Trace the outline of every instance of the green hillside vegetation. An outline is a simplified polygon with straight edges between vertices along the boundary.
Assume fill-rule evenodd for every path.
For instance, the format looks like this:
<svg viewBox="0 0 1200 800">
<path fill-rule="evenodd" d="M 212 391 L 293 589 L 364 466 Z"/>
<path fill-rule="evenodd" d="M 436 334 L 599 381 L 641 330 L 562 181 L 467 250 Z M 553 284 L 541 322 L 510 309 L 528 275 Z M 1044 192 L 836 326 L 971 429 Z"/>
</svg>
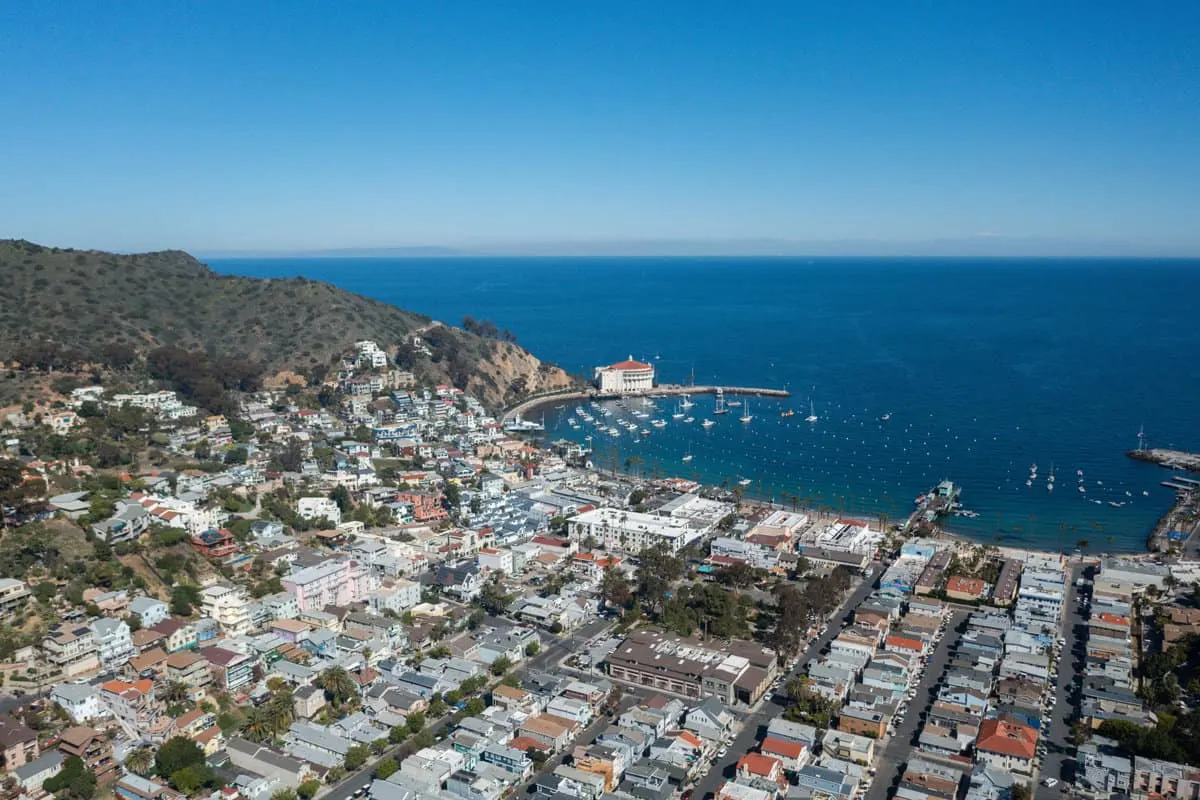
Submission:
<svg viewBox="0 0 1200 800">
<path fill-rule="evenodd" d="M 5 288 L 0 294 L 0 360 L 30 371 L 77 370 L 92 365 L 134 372 L 172 384 L 207 408 L 226 390 L 254 390 L 266 375 L 289 369 L 318 383 L 358 339 L 370 339 L 396 352 L 398 363 L 426 383 L 450 383 L 476 393 L 495 407 L 532 392 L 568 383 L 565 372 L 534 360 L 511 341 L 511 334 L 489 336 L 432 324 L 429 318 L 307 278 L 257 279 L 217 274 L 185 252 L 171 251 L 131 255 L 52 248 L 18 240 L 0 241 L 0 270 Z M 412 334 L 420 334 L 431 354 L 411 347 Z M 516 362 L 520 365 L 510 374 L 495 364 Z M 494 328 L 471 323 L 474 330 L 490 333 Z"/>
</svg>

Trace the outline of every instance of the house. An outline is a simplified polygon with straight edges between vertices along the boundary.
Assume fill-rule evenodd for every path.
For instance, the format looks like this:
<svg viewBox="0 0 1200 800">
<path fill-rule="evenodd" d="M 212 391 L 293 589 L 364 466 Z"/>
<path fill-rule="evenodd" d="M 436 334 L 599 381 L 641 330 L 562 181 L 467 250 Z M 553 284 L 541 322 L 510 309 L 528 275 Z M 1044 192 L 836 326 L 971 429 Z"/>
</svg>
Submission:
<svg viewBox="0 0 1200 800">
<path fill-rule="evenodd" d="M 193 626 L 174 618 L 167 618 L 149 629 L 165 637 L 166 647 L 167 652 L 172 652 L 196 646 L 197 641 L 196 631 Z"/>
<path fill-rule="evenodd" d="M 15 769 L 10 771 L 10 775 L 21 790 L 21 795 L 36 800 L 40 800 L 49 794 L 43 790 L 43 783 L 60 772 L 64 759 L 63 754 L 57 750 L 51 750 Z"/>
<path fill-rule="evenodd" d="M 212 675 L 209 663 L 201 654 L 188 650 L 172 653 L 166 660 L 166 675 L 169 682 L 181 683 L 196 691 L 193 697 L 199 697 L 212 682 Z"/>
<path fill-rule="evenodd" d="M 727 781 L 720 786 L 714 796 L 714 800 L 775 800 L 778 792 L 740 783 Z"/>
<path fill-rule="evenodd" d="M 264 745 L 252 743 L 240 738 L 232 738 L 225 744 L 225 751 L 228 755 L 231 763 L 238 768 L 277 781 L 277 789 L 293 789 L 313 775 L 312 767 L 307 763 L 283 754 Z"/>
<path fill-rule="evenodd" d="M 225 583 L 218 583 L 201 589 L 201 612 L 207 617 L 216 621 L 227 636 L 239 636 L 249 633 L 253 628 L 250 612 L 250 598 L 243 587 Z"/>
<path fill-rule="evenodd" d="M 883 737 L 890 717 L 882 712 L 848 706 L 842 708 L 838 713 L 838 720 L 837 727 L 839 731 L 879 739 Z"/>
<path fill-rule="evenodd" d="M 507 575 L 512 575 L 514 571 L 513 566 L 513 552 L 507 549 L 481 548 L 477 554 L 477 563 L 481 570 L 488 572 L 502 572 Z"/>
<path fill-rule="evenodd" d="M 811 753 L 806 745 L 797 741 L 789 741 L 768 735 L 762 742 L 759 749 L 762 754 L 778 760 L 786 772 L 796 773 L 810 761 Z"/>
<path fill-rule="evenodd" d="M 169 607 L 167 603 L 156 598 L 142 596 L 133 598 L 129 607 L 130 613 L 138 616 L 142 628 L 150 628 L 166 619 L 169 615 Z"/>
<path fill-rule="evenodd" d="M 327 497 L 302 497 L 297 502 L 297 514 L 307 520 L 326 520 L 331 526 L 336 527 L 341 521 L 341 509 L 335 501 Z"/>
<path fill-rule="evenodd" d="M 214 685 L 221 691 L 233 691 L 249 684 L 253 679 L 253 669 L 257 660 L 248 655 L 220 647 L 205 647 L 201 652 L 205 660 L 209 663 Z"/>
<path fill-rule="evenodd" d="M 107 736 L 90 727 L 74 726 L 64 730 L 59 738 L 59 749 L 64 757 L 76 756 L 82 760 L 87 771 L 96 776 L 98 782 L 103 783 L 116 776 L 119 765 L 113 755 L 112 746 Z"/>
<path fill-rule="evenodd" d="M 323 690 L 315 686 L 302 686 L 293 693 L 293 704 L 294 712 L 297 718 L 311 720 L 326 704 L 326 699 Z"/>
<path fill-rule="evenodd" d="M 987 719 L 980 725 L 976 748 L 977 759 L 997 768 L 1027 776 L 1031 776 L 1038 738 L 1038 729 L 1017 722 L 1003 719 Z"/>
<path fill-rule="evenodd" d="M 555 752 L 564 748 L 571 738 L 578 729 L 578 725 L 572 721 L 546 714 L 540 714 L 526 720 L 518 729 L 518 735 L 528 737 L 543 744 Z"/>
<path fill-rule="evenodd" d="M 874 746 L 875 740 L 867 737 L 836 730 L 828 730 L 822 738 L 822 753 L 826 755 L 856 763 L 869 764 L 873 761 L 875 751 Z"/>
<path fill-rule="evenodd" d="M 38 757 L 40 753 L 37 734 L 31 729 L 7 714 L 0 714 L 0 770 L 11 772 Z"/>
<path fill-rule="evenodd" d="M 74 723 L 83 724 L 109 716 L 109 712 L 106 706 L 101 702 L 99 688 L 86 683 L 74 684 L 74 683 L 56 685 L 51 691 L 50 696 L 51 701 L 59 705 L 69 716 Z"/>
<path fill-rule="evenodd" d="M 738 760 L 736 767 L 736 773 L 739 780 L 744 781 L 753 785 L 762 782 L 769 782 L 786 786 L 787 782 L 781 760 L 759 753 L 747 753 Z"/>
<path fill-rule="evenodd" d="M 125 672 L 131 679 L 146 678 L 153 680 L 161 679 L 165 675 L 169 658 L 167 653 L 162 648 L 154 647 L 132 658 L 126 663 Z"/>
<path fill-rule="evenodd" d="M 135 655 L 135 650 L 132 642 L 130 628 L 124 620 L 101 617 L 92 621 L 90 627 L 97 650 L 97 655 L 103 668 L 111 670 L 123 664 Z"/>
<path fill-rule="evenodd" d="M 711 741 L 720 741 L 729 733 L 735 720 L 733 716 L 717 698 L 707 698 L 686 712 L 683 725 L 685 729 L 694 732 Z"/>
<path fill-rule="evenodd" d="M 455 566 L 441 566 L 429 582 L 434 587 L 464 602 L 468 602 L 475 599 L 481 594 L 484 583 L 484 577 L 477 564 L 471 563 L 465 563 Z"/>
<path fill-rule="evenodd" d="M 60 623 L 51 627 L 42 641 L 42 648 L 47 661 L 62 672 L 65 677 L 72 677 L 97 671 L 100 666 L 95 640 L 91 628 L 85 625 L 73 623 Z"/>
<path fill-rule="evenodd" d="M 143 778 L 133 773 L 126 773 L 113 786 L 114 794 L 121 800 L 186 800 L 186 795 L 176 792 L 166 784 L 154 779 Z"/>
<path fill-rule="evenodd" d="M 1131 758 L 1123 754 L 1115 741 L 1101 736 L 1095 736 L 1090 741 L 1078 746 L 1076 760 L 1076 786 L 1098 798 L 1107 798 L 1115 794 L 1129 794 L 1133 767 L 1133 762 Z"/>
<path fill-rule="evenodd" d="M 146 678 L 130 682 L 118 680 L 109 681 L 101 685 L 101 699 L 126 735 L 135 739 L 145 738 L 153 742 L 162 742 L 172 729 L 174 722 L 167 714 L 164 705 L 154 697 L 154 682 Z"/>
<path fill-rule="evenodd" d="M 789 721 L 777 716 L 769 721 L 767 729 L 767 736 L 785 741 L 802 743 L 811 751 L 818 741 L 817 730 L 814 726 Z"/>
</svg>

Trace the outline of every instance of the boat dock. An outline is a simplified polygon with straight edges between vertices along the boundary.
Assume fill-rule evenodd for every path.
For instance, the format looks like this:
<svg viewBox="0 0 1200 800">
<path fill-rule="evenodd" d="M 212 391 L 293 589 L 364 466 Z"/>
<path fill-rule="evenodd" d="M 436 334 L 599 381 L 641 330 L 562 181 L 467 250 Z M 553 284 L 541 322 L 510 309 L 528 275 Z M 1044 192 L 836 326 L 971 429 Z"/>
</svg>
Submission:
<svg viewBox="0 0 1200 800">
<path fill-rule="evenodd" d="M 668 384 L 654 387 L 653 391 L 636 394 L 624 394 L 602 393 L 591 387 L 585 388 L 577 388 L 546 393 L 531 397 L 506 410 L 501 417 L 501 422 L 506 424 L 535 408 L 553 402 L 587 399 L 592 400 L 618 399 L 624 397 L 661 397 L 706 394 L 723 394 L 727 396 L 739 396 L 787 398 L 791 396 L 790 390 L 758 387 L 703 385 L 684 385 Z"/>
<path fill-rule="evenodd" d="M 1200 504 L 1200 481 L 1187 478 L 1178 478 L 1172 481 L 1163 481 L 1162 485 L 1177 491 L 1176 498 L 1170 509 L 1160 519 L 1153 529 L 1147 541 L 1147 548 L 1152 552 L 1182 551 L 1193 555 L 1197 547 L 1196 542 L 1200 536 L 1200 516 L 1197 512 Z"/>
<path fill-rule="evenodd" d="M 1200 454 L 1183 451 L 1157 448 L 1129 450 L 1125 454 L 1132 459 L 1155 464 L 1169 469 L 1196 472 L 1200 472 Z"/>
</svg>

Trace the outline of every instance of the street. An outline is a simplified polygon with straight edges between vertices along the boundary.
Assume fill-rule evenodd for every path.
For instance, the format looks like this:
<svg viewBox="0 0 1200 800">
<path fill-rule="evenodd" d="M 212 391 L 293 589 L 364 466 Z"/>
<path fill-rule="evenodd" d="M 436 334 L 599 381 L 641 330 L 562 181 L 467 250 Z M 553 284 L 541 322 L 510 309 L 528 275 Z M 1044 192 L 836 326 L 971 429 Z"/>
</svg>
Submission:
<svg viewBox="0 0 1200 800">
<path fill-rule="evenodd" d="M 1065 784 L 1073 783 L 1075 747 L 1071 739 L 1072 720 L 1074 713 L 1072 680 L 1084 668 L 1086 639 L 1086 618 L 1080 611 L 1076 601 L 1078 594 L 1074 583 L 1082 575 L 1083 565 L 1075 564 L 1069 573 L 1064 601 L 1063 623 L 1065 644 L 1061 652 L 1055 691 L 1056 703 L 1049 715 L 1049 732 L 1043 731 L 1046 748 L 1040 771 L 1040 778 L 1055 778 Z M 1035 800 L 1047 800 L 1061 796 L 1060 787 L 1050 788 L 1039 782 L 1035 786 Z"/>
<path fill-rule="evenodd" d="M 957 646 L 963 624 L 969 613 L 964 609 L 956 608 L 951 613 L 945 635 L 935 648 L 918 685 L 917 691 L 894 735 L 887 742 L 882 751 L 877 751 L 875 762 L 876 776 L 863 800 L 886 800 L 900 777 L 900 769 L 909 759 L 909 753 L 915 749 L 917 736 L 927 713 L 936 698 L 938 685 L 942 678 L 951 654 Z"/>
<path fill-rule="evenodd" d="M 780 715 L 786 708 L 788 699 L 781 693 L 766 698 L 759 710 L 743 717 L 743 727 L 729 747 L 726 755 L 717 759 L 706 775 L 698 781 L 694 794 L 696 798 L 705 798 L 710 792 L 714 794 L 721 783 L 734 775 L 737 761 L 744 755 L 755 748 L 761 735 L 761 730 L 772 719 Z M 877 579 L 882 570 L 878 564 L 872 564 L 859 585 L 848 597 L 834 614 L 827 626 L 825 633 L 817 637 L 800 657 L 791 671 L 781 682 L 781 689 L 789 679 L 801 674 L 809 661 L 819 655 L 840 632 L 844 621 L 849 621 L 853 611 L 872 590 Z"/>
</svg>

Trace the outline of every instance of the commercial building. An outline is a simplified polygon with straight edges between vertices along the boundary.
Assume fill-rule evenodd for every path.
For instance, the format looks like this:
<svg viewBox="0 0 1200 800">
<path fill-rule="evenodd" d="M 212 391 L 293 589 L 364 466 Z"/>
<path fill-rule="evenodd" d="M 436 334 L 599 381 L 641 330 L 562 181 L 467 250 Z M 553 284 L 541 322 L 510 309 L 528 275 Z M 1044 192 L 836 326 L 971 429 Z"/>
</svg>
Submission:
<svg viewBox="0 0 1200 800">
<path fill-rule="evenodd" d="M 592 539 L 606 550 L 636 554 L 647 548 L 661 544 L 665 545 L 670 552 L 676 553 L 709 532 L 710 527 L 687 520 L 612 508 L 603 508 L 587 511 L 568 520 L 570 540 L 577 544 Z"/>
<path fill-rule="evenodd" d="M 609 656 L 606 662 L 610 677 L 635 685 L 650 687 L 691 698 L 714 697 L 724 703 L 752 705 L 763 695 L 778 673 L 777 657 L 774 651 L 750 642 L 736 641 L 716 647 L 653 630 L 632 632 Z"/>
<path fill-rule="evenodd" d="M 653 388 L 655 372 L 651 364 L 635 361 L 631 356 L 626 360 L 609 365 L 595 368 L 595 379 L 597 387 L 602 394 L 632 394 L 648 392 Z"/>
</svg>

